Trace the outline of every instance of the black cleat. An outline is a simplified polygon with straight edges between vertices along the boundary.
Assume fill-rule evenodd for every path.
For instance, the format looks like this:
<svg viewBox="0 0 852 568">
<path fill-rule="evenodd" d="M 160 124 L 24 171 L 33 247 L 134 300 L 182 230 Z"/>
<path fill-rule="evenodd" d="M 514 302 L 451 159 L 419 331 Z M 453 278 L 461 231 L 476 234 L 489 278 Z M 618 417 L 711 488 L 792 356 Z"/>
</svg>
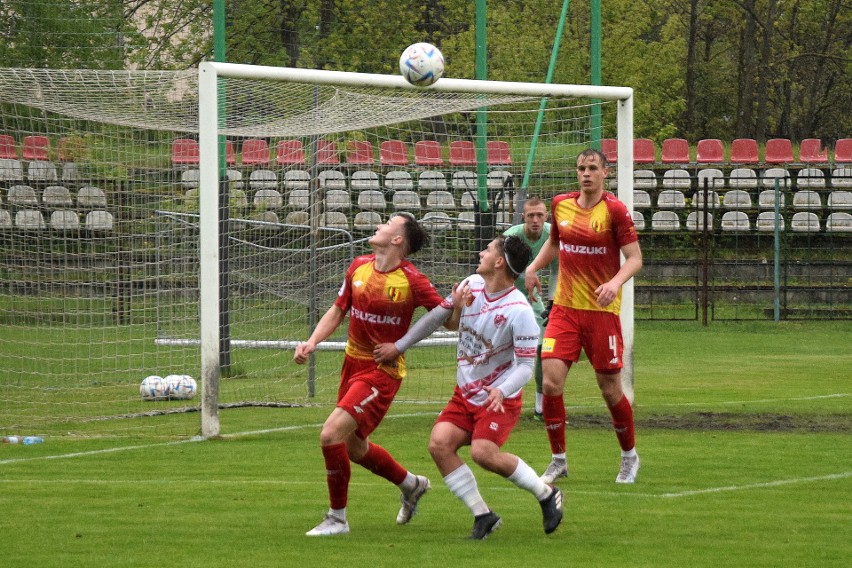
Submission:
<svg viewBox="0 0 852 568">
<path fill-rule="evenodd" d="M 474 525 L 470 538 L 476 540 L 482 540 L 486 538 L 498 528 L 501 524 L 501 517 L 492 511 L 482 515 L 475 516 Z"/>
<path fill-rule="evenodd" d="M 554 487 L 548 497 L 540 502 L 542 512 L 543 526 L 545 534 L 550 534 L 556 530 L 560 524 L 563 518 L 563 495 L 560 489 Z"/>
</svg>

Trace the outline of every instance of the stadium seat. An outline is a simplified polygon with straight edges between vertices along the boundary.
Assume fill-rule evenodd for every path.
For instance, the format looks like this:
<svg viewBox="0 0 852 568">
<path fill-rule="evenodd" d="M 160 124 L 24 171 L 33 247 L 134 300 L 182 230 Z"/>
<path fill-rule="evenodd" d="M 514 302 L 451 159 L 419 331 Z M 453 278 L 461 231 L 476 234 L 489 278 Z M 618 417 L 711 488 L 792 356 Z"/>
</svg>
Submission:
<svg viewBox="0 0 852 568">
<path fill-rule="evenodd" d="M 802 188 L 821 188 L 825 187 L 825 177 L 822 170 L 815 168 L 802 168 L 797 174 L 797 187 Z"/>
<path fill-rule="evenodd" d="M 253 190 L 268 189 L 276 190 L 278 187 L 278 181 L 276 173 L 274 171 L 266 169 L 255 169 L 249 175 L 249 188 Z"/>
<path fill-rule="evenodd" d="M 335 166 L 340 164 L 340 158 L 338 152 L 336 143 L 333 140 L 322 139 L 317 140 L 316 149 L 316 164 L 319 166 Z"/>
<path fill-rule="evenodd" d="M 831 178 L 831 186 L 835 188 L 852 188 L 852 166 L 847 167 L 836 168 L 832 171 Z"/>
<path fill-rule="evenodd" d="M 708 189 L 707 196 L 707 208 L 710 209 L 719 208 L 721 205 L 721 201 L 718 193 Z M 705 208 L 705 194 L 703 190 L 699 190 L 694 193 L 692 197 L 692 206 L 695 208 Z"/>
<path fill-rule="evenodd" d="M 317 177 L 318 184 L 320 188 L 330 189 L 345 190 L 346 188 L 346 180 L 345 176 L 342 172 L 335 170 L 326 170 L 319 173 Z"/>
<path fill-rule="evenodd" d="M 79 180 L 80 176 L 79 176 L 76 162 L 64 162 L 62 166 L 61 180 L 64 182 L 75 182 Z"/>
<path fill-rule="evenodd" d="M 310 173 L 304 170 L 288 170 L 284 172 L 283 181 L 284 190 L 301 189 L 309 189 L 311 180 Z"/>
<path fill-rule="evenodd" d="M 200 183 L 200 169 L 189 169 L 181 171 L 180 180 L 181 186 L 185 189 L 189 189 L 198 188 Z"/>
<path fill-rule="evenodd" d="M 667 209 L 675 209 L 686 207 L 685 196 L 680 190 L 662 190 L 658 196 L 657 203 L 658 208 Z"/>
<path fill-rule="evenodd" d="M 40 183 L 46 183 L 58 181 L 57 169 L 54 163 L 50 161 L 36 160 L 28 162 L 27 173 L 27 179 L 29 182 Z"/>
<path fill-rule="evenodd" d="M 350 187 L 353 192 L 357 192 L 371 190 L 379 190 L 381 186 L 378 174 L 371 170 L 358 170 L 353 172 L 350 178 Z"/>
<path fill-rule="evenodd" d="M 852 210 L 852 191 L 838 190 L 829 193 L 827 200 L 827 207 L 834 210 L 841 209 L 848 209 Z"/>
<path fill-rule="evenodd" d="M 346 160 L 348 165 L 365 166 L 370 166 L 374 164 L 374 155 L 372 143 L 366 140 L 349 140 L 347 144 Z"/>
<path fill-rule="evenodd" d="M 42 194 L 42 204 L 48 209 L 56 209 L 69 208 L 73 207 L 73 200 L 70 192 L 68 188 L 64 186 L 59 186 L 53 185 L 45 188 Z"/>
<path fill-rule="evenodd" d="M 653 214 L 651 224 L 653 231 L 676 231 L 680 229 L 680 220 L 677 214 L 673 211 L 658 211 Z"/>
<path fill-rule="evenodd" d="M 435 232 L 447 230 L 452 228 L 452 220 L 446 212 L 433 212 L 435 211 L 426 213 L 420 221 L 420 224 L 424 226 L 427 230 Z"/>
<path fill-rule="evenodd" d="M 23 160 L 28 161 L 36 160 L 41 161 L 47 161 L 51 158 L 49 156 L 50 142 L 48 137 L 43 135 L 31 135 L 24 138 L 22 146 L 22 156 Z"/>
<path fill-rule="evenodd" d="M 407 190 L 399 190 L 394 193 L 392 197 L 392 202 L 393 206 L 396 211 L 406 211 L 410 212 L 419 211 L 421 207 L 419 195 L 416 192 Z"/>
<path fill-rule="evenodd" d="M 790 224 L 791 230 L 794 232 L 803 232 L 814 233 L 820 231 L 820 221 L 818 216 L 816 213 L 809 211 L 800 211 L 793 214 Z"/>
<path fill-rule="evenodd" d="M 703 189 L 706 181 L 709 189 L 714 190 L 721 189 L 725 185 L 724 176 L 721 170 L 716 168 L 705 168 L 698 171 L 697 176 L 697 185 L 698 189 Z"/>
<path fill-rule="evenodd" d="M 357 203 L 359 209 L 364 210 L 383 211 L 387 208 L 387 204 L 384 193 L 378 190 L 364 190 L 358 194 Z"/>
<path fill-rule="evenodd" d="M 504 170 L 497 170 L 489 172 L 486 176 L 486 186 L 488 190 L 501 190 L 508 187 L 512 182 L 512 175 L 508 172 Z"/>
<path fill-rule="evenodd" d="M 456 209 L 456 205 L 454 197 L 449 191 L 443 190 L 430 191 L 426 196 L 426 208 L 430 210 L 446 210 L 451 211 Z"/>
<path fill-rule="evenodd" d="M 722 215 L 721 222 L 721 230 L 725 232 L 747 232 L 751 230 L 750 220 L 747 214 L 741 211 L 727 211 Z"/>
<path fill-rule="evenodd" d="M 456 167 L 476 166 L 477 162 L 476 155 L 476 149 L 473 142 L 466 140 L 457 140 L 451 142 L 449 146 L 449 162 L 451 166 Z"/>
<path fill-rule="evenodd" d="M 758 178 L 756 172 L 750 168 L 734 168 L 729 173 L 728 185 L 730 188 L 747 189 L 757 188 L 758 184 Z"/>
<path fill-rule="evenodd" d="M 689 172 L 684 169 L 671 169 L 665 171 L 663 175 L 662 186 L 666 189 L 687 189 L 691 187 L 692 181 Z"/>
<path fill-rule="evenodd" d="M 395 170 L 387 173 L 384 178 L 384 186 L 387 190 L 392 192 L 397 191 L 409 191 L 413 190 L 414 184 L 410 173 L 402 170 Z"/>
<path fill-rule="evenodd" d="M 326 193 L 324 202 L 326 210 L 331 211 L 347 211 L 351 209 L 351 197 L 348 191 L 340 189 L 328 189 Z"/>
<path fill-rule="evenodd" d="M 734 164 L 754 164 L 759 163 L 759 154 L 757 141 L 753 139 L 748 139 L 743 138 L 732 140 L 731 149 L 730 162 Z"/>
<path fill-rule="evenodd" d="M 419 166 L 444 166 L 444 161 L 441 152 L 441 147 L 438 141 L 430 140 L 423 140 L 415 143 L 414 151 L 415 153 L 415 164 Z"/>
<path fill-rule="evenodd" d="M 685 225 L 688 231 L 704 230 L 705 226 L 705 222 L 708 230 L 712 230 L 713 226 L 713 214 L 705 211 L 703 217 L 701 211 L 693 211 L 688 214 Z"/>
<path fill-rule="evenodd" d="M 633 205 L 634 209 L 652 208 L 651 198 L 649 192 L 642 190 L 638 190 L 634 189 L 633 194 Z"/>
<path fill-rule="evenodd" d="M 243 176 L 241 172 L 237 170 L 232 169 L 228 169 L 226 172 L 226 177 L 228 182 L 231 187 L 238 188 L 243 187 Z"/>
<path fill-rule="evenodd" d="M 49 225 L 52 230 L 59 231 L 75 231 L 80 229 L 80 220 L 76 211 L 66 210 L 56 210 L 51 213 L 49 221 Z"/>
<path fill-rule="evenodd" d="M 172 142 L 171 159 L 172 165 L 198 165 L 200 161 L 199 143 L 194 139 L 180 138 Z"/>
<path fill-rule="evenodd" d="M 828 153 L 827 148 L 824 148 L 820 139 L 814 138 L 801 140 L 799 150 L 799 161 L 806 164 L 817 163 L 828 163 Z"/>
<path fill-rule="evenodd" d="M 834 155 L 834 164 L 852 164 L 852 138 L 844 138 L 842 139 L 838 139 L 835 144 Z"/>
<path fill-rule="evenodd" d="M 349 229 L 349 221 L 344 212 L 336 211 L 329 211 L 321 214 L 319 224 L 322 227 L 347 230 Z"/>
<path fill-rule="evenodd" d="M 750 209 L 752 206 L 752 201 L 751 196 L 747 191 L 739 189 L 734 189 L 725 193 L 723 197 L 723 204 L 726 209 L 733 209 L 737 210 L 742 209 Z"/>
<path fill-rule="evenodd" d="M 361 211 L 355 214 L 353 221 L 353 229 L 360 231 L 374 231 L 378 225 L 382 223 L 382 217 L 377 211 Z"/>
<path fill-rule="evenodd" d="M 42 230 L 46 228 L 45 219 L 40 211 L 36 209 L 21 209 L 15 213 L 15 228 L 26 231 L 37 230 Z"/>
<path fill-rule="evenodd" d="M 283 208 L 283 199 L 280 193 L 274 189 L 260 189 L 255 192 L 253 200 L 253 204 L 256 209 L 276 210 Z"/>
<path fill-rule="evenodd" d="M 421 192 L 426 192 L 438 190 L 447 190 L 447 184 L 445 176 L 442 171 L 432 170 L 427 170 L 420 173 L 418 177 L 418 187 Z"/>
<path fill-rule="evenodd" d="M 17 185 L 10 187 L 7 191 L 7 198 L 6 200 L 8 205 L 17 208 L 35 208 L 39 206 L 39 202 L 37 194 L 33 187 L 25 185 Z"/>
<path fill-rule="evenodd" d="M 17 147 L 15 140 L 11 135 L 4 134 L 0 136 L 0 159 L 18 160 L 19 159 Z"/>
<path fill-rule="evenodd" d="M 775 189 L 768 189 L 760 192 L 758 196 L 758 207 L 761 209 L 774 209 L 776 201 L 775 198 Z M 779 198 L 778 203 L 779 207 L 783 209 L 785 205 L 785 195 L 783 192 L 779 192 Z"/>
<path fill-rule="evenodd" d="M 451 185 L 454 191 L 460 194 L 469 190 L 474 192 L 477 191 L 478 183 L 478 178 L 476 172 L 464 170 L 453 172 L 451 179 Z"/>
<path fill-rule="evenodd" d="M 240 189 L 231 189 L 229 192 L 229 207 L 236 209 L 246 209 L 248 206 L 248 200 L 246 195 L 244 191 Z"/>
<path fill-rule="evenodd" d="M 280 166 L 285 167 L 304 166 L 306 162 L 304 147 L 302 141 L 297 139 L 288 139 L 286 140 L 279 140 L 276 146 L 276 163 Z"/>
<path fill-rule="evenodd" d="M 305 211 L 291 211 L 286 214 L 285 220 L 285 224 L 292 225 L 300 226 L 304 226 L 308 225 L 310 220 L 309 213 Z"/>
<path fill-rule="evenodd" d="M 663 164 L 685 164 L 690 162 L 690 153 L 689 144 L 686 139 L 678 138 L 670 138 L 664 140 L 662 144 L 662 155 L 661 160 Z"/>
<path fill-rule="evenodd" d="M 310 191 L 306 188 L 296 188 L 287 192 L 287 207 L 291 209 L 304 211 L 308 209 L 310 205 Z"/>
<path fill-rule="evenodd" d="M 765 162 L 769 164 L 785 164 L 794 162 L 792 143 L 791 140 L 784 138 L 774 138 L 767 140 L 765 148 Z"/>
<path fill-rule="evenodd" d="M 486 141 L 486 162 L 488 166 L 510 166 L 512 163 L 510 148 L 508 142 L 496 140 L 494 141 Z"/>
<path fill-rule="evenodd" d="M 822 209 L 822 202 L 820 194 L 812 190 L 799 190 L 794 193 L 792 204 L 794 209 Z"/>
<path fill-rule="evenodd" d="M 242 148 L 242 164 L 245 166 L 268 166 L 271 160 L 269 147 L 267 141 L 263 139 L 251 138 L 243 141 Z"/>
<path fill-rule="evenodd" d="M 645 229 L 645 218 L 643 214 L 639 211 L 634 210 L 632 213 L 632 217 L 636 231 L 641 231 Z"/>
<path fill-rule="evenodd" d="M 610 164 L 615 164 L 617 160 L 618 155 L 617 148 L 617 140 L 612 138 L 606 138 L 601 140 L 601 151 L 604 155 L 607 160 Z"/>
<path fill-rule="evenodd" d="M 276 212 L 269 210 L 257 212 L 250 216 L 250 219 L 255 222 L 251 224 L 251 227 L 254 231 L 262 233 L 275 233 L 279 229 L 280 219 Z"/>
<path fill-rule="evenodd" d="M 653 141 L 649 139 L 634 139 L 633 144 L 633 158 L 634 164 L 652 164 L 656 162 L 656 149 Z"/>
<path fill-rule="evenodd" d="M 400 140 L 386 140 L 381 143 L 380 148 L 380 164 L 383 166 L 406 166 L 409 162 L 409 152 L 408 145 L 404 142 Z"/>
<path fill-rule="evenodd" d="M 103 208 L 107 206 L 107 199 L 103 190 L 97 187 L 91 186 L 84 186 L 77 191 L 77 207 L 83 209 L 90 209 Z"/>
<path fill-rule="evenodd" d="M 696 149 L 696 162 L 703 164 L 720 164 L 725 162 L 724 147 L 721 140 L 717 139 L 703 139 L 698 141 Z"/>
<path fill-rule="evenodd" d="M 0 209 L 0 229 L 10 229 L 13 227 L 12 218 L 10 212 L 4 209 Z"/>
<path fill-rule="evenodd" d="M 0 160 L 0 181 L 5 181 L 14 182 L 23 181 L 24 178 L 21 160 L 4 158 Z"/>
<path fill-rule="evenodd" d="M 773 188 L 775 184 L 775 180 L 778 179 L 779 186 L 782 190 L 791 186 L 791 177 L 789 171 L 785 168 L 780 168 L 776 167 L 774 168 L 769 168 L 764 171 L 760 179 L 760 185 L 765 188 Z"/>
<path fill-rule="evenodd" d="M 634 170 L 634 183 L 633 185 L 634 189 L 652 190 L 657 188 L 657 179 L 655 174 L 652 170 L 642 169 Z"/>
<path fill-rule="evenodd" d="M 770 232 L 775 230 L 776 225 L 774 212 L 770 211 L 765 211 L 758 214 L 755 225 L 756 230 L 760 232 Z M 783 215 L 779 215 L 779 220 L 778 227 L 781 232 L 785 229 L 785 221 Z"/>
<path fill-rule="evenodd" d="M 457 220 L 457 226 L 460 230 L 465 231 L 473 231 L 475 228 L 475 213 L 472 211 L 464 211 L 459 214 Z"/>
<path fill-rule="evenodd" d="M 459 205 L 461 209 L 470 210 L 475 209 L 476 205 L 475 195 L 476 191 L 465 191 L 461 196 Z"/>
<path fill-rule="evenodd" d="M 826 219 L 826 225 L 825 227 L 827 232 L 852 232 L 852 214 L 845 212 L 833 212 L 828 215 Z"/>
</svg>

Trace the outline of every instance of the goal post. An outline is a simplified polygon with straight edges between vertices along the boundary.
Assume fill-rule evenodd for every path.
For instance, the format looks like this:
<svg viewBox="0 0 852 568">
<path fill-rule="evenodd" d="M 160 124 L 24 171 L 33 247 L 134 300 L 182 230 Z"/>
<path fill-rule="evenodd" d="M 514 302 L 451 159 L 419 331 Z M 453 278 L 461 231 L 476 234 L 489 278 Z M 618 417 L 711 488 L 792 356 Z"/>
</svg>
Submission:
<svg viewBox="0 0 852 568">
<path fill-rule="evenodd" d="M 619 198 L 632 210 L 633 194 L 633 90 L 627 87 L 524 83 L 443 78 L 427 89 L 415 88 L 399 76 L 205 62 L 199 66 L 198 78 L 200 170 L 199 237 L 200 339 L 202 391 L 201 404 L 201 434 L 207 437 L 218 436 L 220 429 L 219 420 L 223 310 L 222 306 L 220 228 L 228 225 L 220 222 L 220 136 L 228 135 L 280 136 L 283 131 L 292 136 L 309 136 L 315 142 L 319 136 L 339 131 L 346 132 L 391 125 L 408 120 L 425 120 L 445 112 L 463 113 L 509 105 L 508 114 L 518 112 L 513 105 L 528 103 L 536 112 L 542 97 L 586 101 L 578 106 L 589 105 L 592 100 L 615 102 L 615 132 L 618 143 L 616 171 Z M 285 95 L 294 109 L 285 116 L 276 116 L 274 108 L 264 117 L 261 112 L 244 123 L 231 119 L 229 100 L 240 92 L 236 86 L 241 81 L 301 85 Z M 576 117 L 571 106 L 552 105 L 554 152 L 567 152 L 569 148 L 591 143 L 589 126 Z M 622 299 L 622 324 L 625 344 L 623 382 L 629 398 L 633 399 L 634 294 L 632 280 L 624 285 Z M 313 184 L 309 215 L 311 247 L 318 246 L 315 238 L 323 213 Z M 565 170 L 569 168 L 562 155 L 556 184 L 565 185 Z M 459 238 L 452 247 L 469 248 L 459 254 L 477 252 L 464 238 Z M 483 214 L 493 213 L 494 204 L 485 201 L 478 204 Z M 315 161 L 311 169 L 311 179 L 316 179 L 318 171 Z M 570 125 L 571 131 L 560 131 L 560 124 Z M 483 176 L 476 176 L 481 187 Z"/>
</svg>

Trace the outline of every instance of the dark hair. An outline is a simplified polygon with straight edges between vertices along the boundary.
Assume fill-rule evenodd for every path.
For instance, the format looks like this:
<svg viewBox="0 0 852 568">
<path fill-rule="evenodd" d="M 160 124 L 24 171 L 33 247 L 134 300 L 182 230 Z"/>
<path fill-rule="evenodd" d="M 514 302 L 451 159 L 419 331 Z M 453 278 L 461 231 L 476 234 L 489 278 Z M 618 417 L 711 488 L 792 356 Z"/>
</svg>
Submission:
<svg viewBox="0 0 852 568">
<path fill-rule="evenodd" d="M 506 262 L 507 270 L 512 277 L 516 278 L 525 271 L 532 259 L 532 251 L 528 244 L 518 237 L 502 235 L 498 237 L 498 244 L 501 249 L 502 255 Z"/>
<path fill-rule="evenodd" d="M 400 216 L 405 219 L 405 223 L 403 227 L 408 248 L 407 254 L 413 254 L 417 252 L 429 242 L 429 235 L 426 231 L 417 221 L 414 216 L 409 213 L 399 213 L 394 216 Z"/>
<path fill-rule="evenodd" d="M 605 155 L 601 152 L 592 148 L 589 148 L 578 154 L 577 159 L 577 163 L 579 163 L 581 159 L 592 158 L 597 157 L 601 165 L 606 168 L 610 165 Z"/>
</svg>

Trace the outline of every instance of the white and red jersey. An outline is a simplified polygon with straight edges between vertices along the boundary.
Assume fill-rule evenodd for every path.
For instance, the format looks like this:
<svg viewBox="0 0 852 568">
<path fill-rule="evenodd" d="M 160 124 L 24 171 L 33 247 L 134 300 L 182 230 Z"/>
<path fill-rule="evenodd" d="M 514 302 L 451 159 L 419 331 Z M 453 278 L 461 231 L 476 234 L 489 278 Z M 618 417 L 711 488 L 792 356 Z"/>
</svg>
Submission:
<svg viewBox="0 0 852 568">
<path fill-rule="evenodd" d="M 470 286 L 473 297 L 472 303 L 462 309 L 459 325 L 457 381 L 458 389 L 464 398 L 473 404 L 482 406 L 489 395 L 483 386 L 500 387 L 507 399 L 520 396 L 522 387 L 531 378 L 540 332 L 532 309 L 523 293 L 512 287 L 497 296 L 491 296 L 486 292 L 483 277 L 473 274 L 464 281 Z"/>
</svg>

